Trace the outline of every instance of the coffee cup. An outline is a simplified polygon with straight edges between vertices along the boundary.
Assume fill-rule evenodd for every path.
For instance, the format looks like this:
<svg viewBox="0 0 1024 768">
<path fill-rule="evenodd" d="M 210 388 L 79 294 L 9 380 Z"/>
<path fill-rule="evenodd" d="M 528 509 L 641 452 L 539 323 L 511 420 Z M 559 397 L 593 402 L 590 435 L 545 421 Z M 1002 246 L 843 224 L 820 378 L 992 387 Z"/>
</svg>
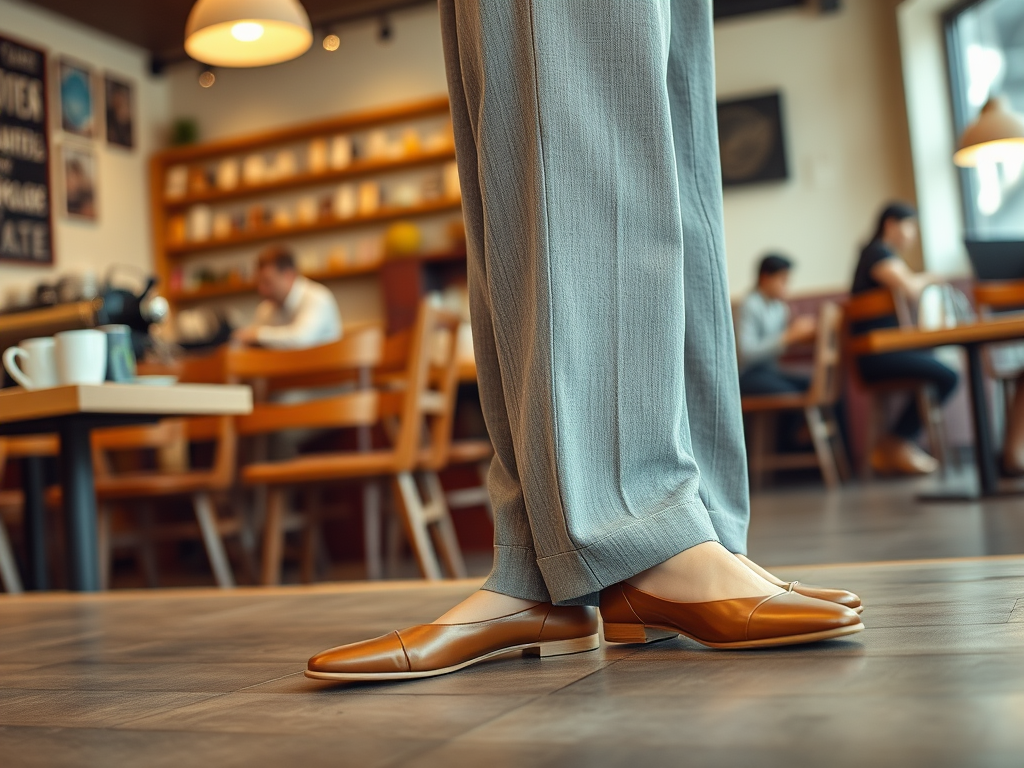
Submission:
<svg viewBox="0 0 1024 768">
<path fill-rule="evenodd" d="M 55 334 L 55 348 L 58 379 L 61 385 L 100 384 L 105 380 L 107 366 L 107 335 L 100 330 L 87 329 L 68 331 Z"/>
<path fill-rule="evenodd" d="M 8 348 L 3 355 L 3 365 L 17 383 L 26 389 L 39 389 L 57 386 L 58 380 L 55 352 L 55 340 L 51 337 L 39 337 L 24 340 L 17 346 Z"/>
<path fill-rule="evenodd" d="M 131 330 L 129 326 L 120 324 L 107 324 L 99 327 L 106 334 L 107 342 L 107 361 L 106 380 L 123 383 L 133 381 L 136 376 L 136 360 L 133 348 Z"/>
</svg>

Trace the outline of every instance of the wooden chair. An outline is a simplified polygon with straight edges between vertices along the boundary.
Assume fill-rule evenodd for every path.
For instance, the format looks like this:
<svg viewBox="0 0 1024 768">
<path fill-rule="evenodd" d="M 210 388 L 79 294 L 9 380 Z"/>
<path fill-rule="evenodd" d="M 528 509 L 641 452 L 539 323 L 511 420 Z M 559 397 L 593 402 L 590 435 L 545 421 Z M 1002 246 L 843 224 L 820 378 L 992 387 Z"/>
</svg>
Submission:
<svg viewBox="0 0 1024 768">
<path fill-rule="evenodd" d="M 1024 280 L 976 282 L 974 286 L 974 296 L 980 316 L 990 316 L 1001 312 L 1024 311 Z M 1024 372 L 1024 367 L 1000 365 L 994 358 L 996 349 L 1003 345 L 991 345 L 986 349 L 985 360 L 986 372 L 997 383 L 1002 399 L 1006 417 L 1009 418 L 1013 403 L 1018 379 Z M 1009 346 L 1020 345 L 1015 342 Z"/>
<path fill-rule="evenodd" d="M 96 491 L 100 517 L 99 538 L 102 586 L 107 588 L 112 554 L 115 547 L 130 546 L 137 549 L 148 583 L 156 584 L 155 544 L 164 540 L 202 539 L 218 587 L 229 588 L 236 584 L 222 538 L 231 535 L 245 536 L 245 521 L 238 515 L 218 515 L 218 508 L 222 506 L 235 482 L 237 444 L 233 419 L 227 416 L 190 419 L 170 419 L 151 425 L 103 429 L 93 432 L 93 450 Z M 219 352 L 209 356 L 183 359 L 174 367 L 182 382 L 225 382 L 225 352 Z M 156 500 L 174 497 L 189 499 L 195 515 L 195 523 L 174 523 L 157 525 L 153 505 Z M 156 469 L 118 471 L 112 458 L 118 454 L 139 454 L 148 451 L 156 452 Z M 111 530 L 114 507 L 126 509 L 141 523 L 137 528 L 116 534 Z M 192 468 L 189 449 L 203 444 L 212 446 L 212 462 L 206 468 Z"/>
<path fill-rule="evenodd" d="M 916 399 L 932 453 L 945 471 L 948 465 L 948 452 L 942 410 L 931 387 L 915 379 L 894 379 L 882 382 L 867 382 L 862 377 L 854 355 L 849 353 L 852 324 L 896 314 L 900 327 L 911 327 L 913 323 L 906 297 L 901 294 L 895 296 L 887 287 L 850 296 L 846 306 L 843 328 L 843 349 L 854 386 L 866 395 L 869 411 L 865 423 L 865 447 L 860 474 L 863 479 L 870 479 L 873 473 L 870 462 L 871 452 L 884 429 L 885 413 L 883 407 L 884 400 L 891 395 L 909 392 Z"/>
<path fill-rule="evenodd" d="M 449 466 L 474 465 L 480 481 L 479 485 L 452 490 L 446 493 L 447 503 L 450 509 L 460 509 L 483 506 L 493 524 L 494 515 L 487 487 L 487 477 L 494 450 L 489 440 L 482 439 L 453 440 L 449 454 Z"/>
<path fill-rule="evenodd" d="M 367 429 L 382 425 L 390 438 L 386 447 L 360 446 L 361 450 L 314 454 L 274 461 L 258 461 L 244 466 L 241 475 L 245 485 L 268 487 L 261 581 L 266 584 L 279 583 L 285 526 L 285 492 L 290 488 L 328 485 L 335 481 L 390 478 L 405 530 L 425 578 L 441 578 L 441 569 L 431 539 L 432 535 L 452 575 L 462 576 L 465 572 L 451 520 L 435 472 L 447 462 L 451 436 L 456 374 L 453 338 L 458 319 L 423 303 L 415 327 L 384 340 L 381 329 L 369 328 L 333 344 L 310 350 L 282 351 L 251 349 L 232 350 L 227 361 L 230 375 L 239 380 L 263 380 L 278 388 L 274 381 L 289 377 L 296 387 L 310 381 L 355 380 L 352 390 L 303 403 L 257 403 L 252 414 L 237 419 L 239 435 L 265 435 L 286 430 L 310 428 Z M 316 510 L 308 510 L 304 521 L 307 543 L 316 524 Z M 435 341 L 439 332 L 450 340 L 439 348 Z M 372 381 L 362 374 L 373 370 Z"/>
<path fill-rule="evenodd" d="M 8 593 L 15 594 L 24 590 L 5 523 L 5 516 L 10 520 L 24 520 L 23 514 L 25 501 L 23 492 L 17 488 L 0 490 L 0 583 Z M 59 438 L 55 435 L 36 435 L 0 438 L 0 480 L 2 480 L 8 460 L 29 457 L 53 457 L 59 454 Z"/>
<path fill-rule="evenodd" d="M 742 410 L 753 419 L 751 462 L 751 481 L 755 490 L 761 488 L 766 474 L 776 469 L 818 466 L 827 487 L 832 490 L 849 477 L 849 465 L 834 409 L 841 392 L 841 353 L 842 309 L 833 302 L 824 302 L 819 311 L 812 378 L 808 392 L 749 396 L 742 397 Z M 776 453 L 769 445 L 776 435 L 771 423 L 780 411 L 801 410 L 805 415 L 815 451 L 806 453 Z"/>
</svg>

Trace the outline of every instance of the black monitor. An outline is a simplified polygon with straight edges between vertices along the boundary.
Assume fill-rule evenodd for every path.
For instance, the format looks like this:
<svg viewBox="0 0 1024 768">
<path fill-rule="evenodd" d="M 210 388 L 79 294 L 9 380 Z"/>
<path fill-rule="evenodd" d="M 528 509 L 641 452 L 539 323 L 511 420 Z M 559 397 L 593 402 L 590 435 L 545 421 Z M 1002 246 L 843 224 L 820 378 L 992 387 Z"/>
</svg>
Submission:
<svg viewBox="0 0 1024 768">
<path fill-rule="evenodd" d="M 1017 280 L 1024 279 L 1024 241 L 983 241 L 967 240 L 966 245 L 974 272 L 978 280 Z"/>
</svg>

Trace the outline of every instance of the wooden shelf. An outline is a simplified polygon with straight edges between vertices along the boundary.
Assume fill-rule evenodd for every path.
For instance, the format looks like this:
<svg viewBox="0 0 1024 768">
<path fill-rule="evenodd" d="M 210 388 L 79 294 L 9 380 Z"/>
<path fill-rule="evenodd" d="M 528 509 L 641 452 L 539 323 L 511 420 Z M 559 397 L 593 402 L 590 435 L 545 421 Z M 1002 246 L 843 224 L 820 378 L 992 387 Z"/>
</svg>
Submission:
<svg viewBox="0 0 1024 768">
<path fill-rule="evenodd" d="M 399 207 L 384 208 L 371 215 L 357 216 L 345 219 L 333 218 L 318 221 L 314 223 L 280 227 L 270 226 L 256 230 L 243 232 L 224 238 L 178 244 L 167 244 L 166 251 L 168 256 L 174 258 L 187 254 L 276 239 L 356 227 L 372 223 L 429 215 L 461 208 L 461 198 L 449 198 L 412 207 Z"/>
<path fill-rule="evenodd" d="M 324 184 L 369 175 L 396 171 L 455 160 L 455 151 L 453 147 L 447 147 L 442 150 L 418 153 L 400 158 L 354 161 L 346 167 L 318 173 L 300 173 L 271 182 L 257 185 L 241 184 L 232 190 L 211 189 L 202 193 L 195 193 L 177 198 L 164 197 L 164 205 L 168 210 L 181 209 L 197 204 L 228 201 L 320 184 Z"/>
<path fill-rule="evenodd" d="M 465 259 L 465 251 L 440 251 L 404 256 L 397 256 L 364 264 L 303 274 L 310 279 L 319 282 L 328 282 L 363 275 L 376 273 L 387 261 L 400 262 L 405 260 L 416 261 L 457 261 Z M 165 294 L 170 301 L 184 303 L 199 301 L 226 296 L 246 294 L 254 292 L 255 286 L 252 281 L 226 281 L 206 285 L 193 290 L 168 291 Z"/>
</svg>

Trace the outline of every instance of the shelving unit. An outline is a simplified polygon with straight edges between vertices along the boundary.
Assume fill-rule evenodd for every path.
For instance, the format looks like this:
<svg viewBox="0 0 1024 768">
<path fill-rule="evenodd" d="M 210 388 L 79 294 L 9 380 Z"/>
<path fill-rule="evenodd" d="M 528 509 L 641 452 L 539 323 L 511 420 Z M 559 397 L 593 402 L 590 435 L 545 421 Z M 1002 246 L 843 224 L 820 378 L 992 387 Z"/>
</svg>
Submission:
<svg viewBox="0 0 1024 768">
<path fill-rule="evenodd" d="M 223 238 L 212 237 L 208 240 L 167 246 L 167 255 L 171 258 L 176 256 L 244 244 L 253 243 L 362 226 L 372 223 L 380 223 L 401 219 L 412 218 L 461 209 L 461 199 L 450 199 L 430 202 L 419 206 L 404 208 L 397 207 L 382 209 L 373 214 L 346 218 L 330 218 L 307 224 L 299 224 L 286 227 L 267 226 Z"/>
<path fill-rule="evenodd" d="M 306 241 L 309 249 L 338 248 L 347 258 L 337 258 L 314 249 L 311 260 L 318 268 L 299 262 L 306 276 L 323 283 L 380 273 L 391 260 L 381 253 L 368 255 L 351 246 L 355 239 L 383 242 L 384 226 L 400 220 L 421 221 L 421 233 L 433 233 L 435 242 L 424 242 L 426 253 L 403 255 L 392 260 L 419 265 L 464 263 L 464 243 L 437 240 L 459 220 L 461 197 L 445 194 L 445 167 L 454 163 L 455 153 L 451 140 L 436 141 L 449 113 L 447 98 L 439 98 L 220 141 L 171 149 L 151 158 L 151 197 L 155 260 L 163 293 L 175 308 L 213 299 L 238 297 L 254 291 L 254 284 L 237 266 L 245 255 L 245 247 L 277 240 L 300 247 Z M 260 183 L 245 183 L 242 172 L 229 188 L 218 187 L 211 171 L 226 160 L 242 167 L 245 157 L 262 154 L 264 161 L 290 151 L 295 162 L 292 172 Z M 384 195 L 379 208 L 354 213 L 333 207 L 326 200 L 344 184 L 357 186 L 373 182 Z M 337 137 L 350 137 L 358 151 L 347 164 L 313 167 L 311 141 L 331 142 Z M 203 239 L 182 239 L 183 220 L 195 206 L 207 206 L 211 216 L 231 217 L 231 229 L 212 227 Z M 420 139 L 409 148 L 394 140 L 386 154 L 370 155 L 368 137 L 383 131 L 389 139 L 415 130 Z M 298 196 L 317 200 L 317 218 L 294 216 Z M 422 196 L 417 200 L 388 199 L 389 186 L 403 183 Z M 181 194 L 168 194 L 168 173 L 172 171 L 189 179 Z M 273 210 L 290 209 L 285 224 L 273 224 Z M 437 194 L 427 195 L 424 184 L 428 177 L 436 181 Z M 202 174 L 206 184 L 192 185 L 193 174 Z M 196 279 L 210 279 L 211 274 L 224 279 L 195 285 Z M 264 212 L 262 216 L 248 216 L 250 209 Z M 169 231 L 173 219 L 177 232 Z"/>
</svg>

